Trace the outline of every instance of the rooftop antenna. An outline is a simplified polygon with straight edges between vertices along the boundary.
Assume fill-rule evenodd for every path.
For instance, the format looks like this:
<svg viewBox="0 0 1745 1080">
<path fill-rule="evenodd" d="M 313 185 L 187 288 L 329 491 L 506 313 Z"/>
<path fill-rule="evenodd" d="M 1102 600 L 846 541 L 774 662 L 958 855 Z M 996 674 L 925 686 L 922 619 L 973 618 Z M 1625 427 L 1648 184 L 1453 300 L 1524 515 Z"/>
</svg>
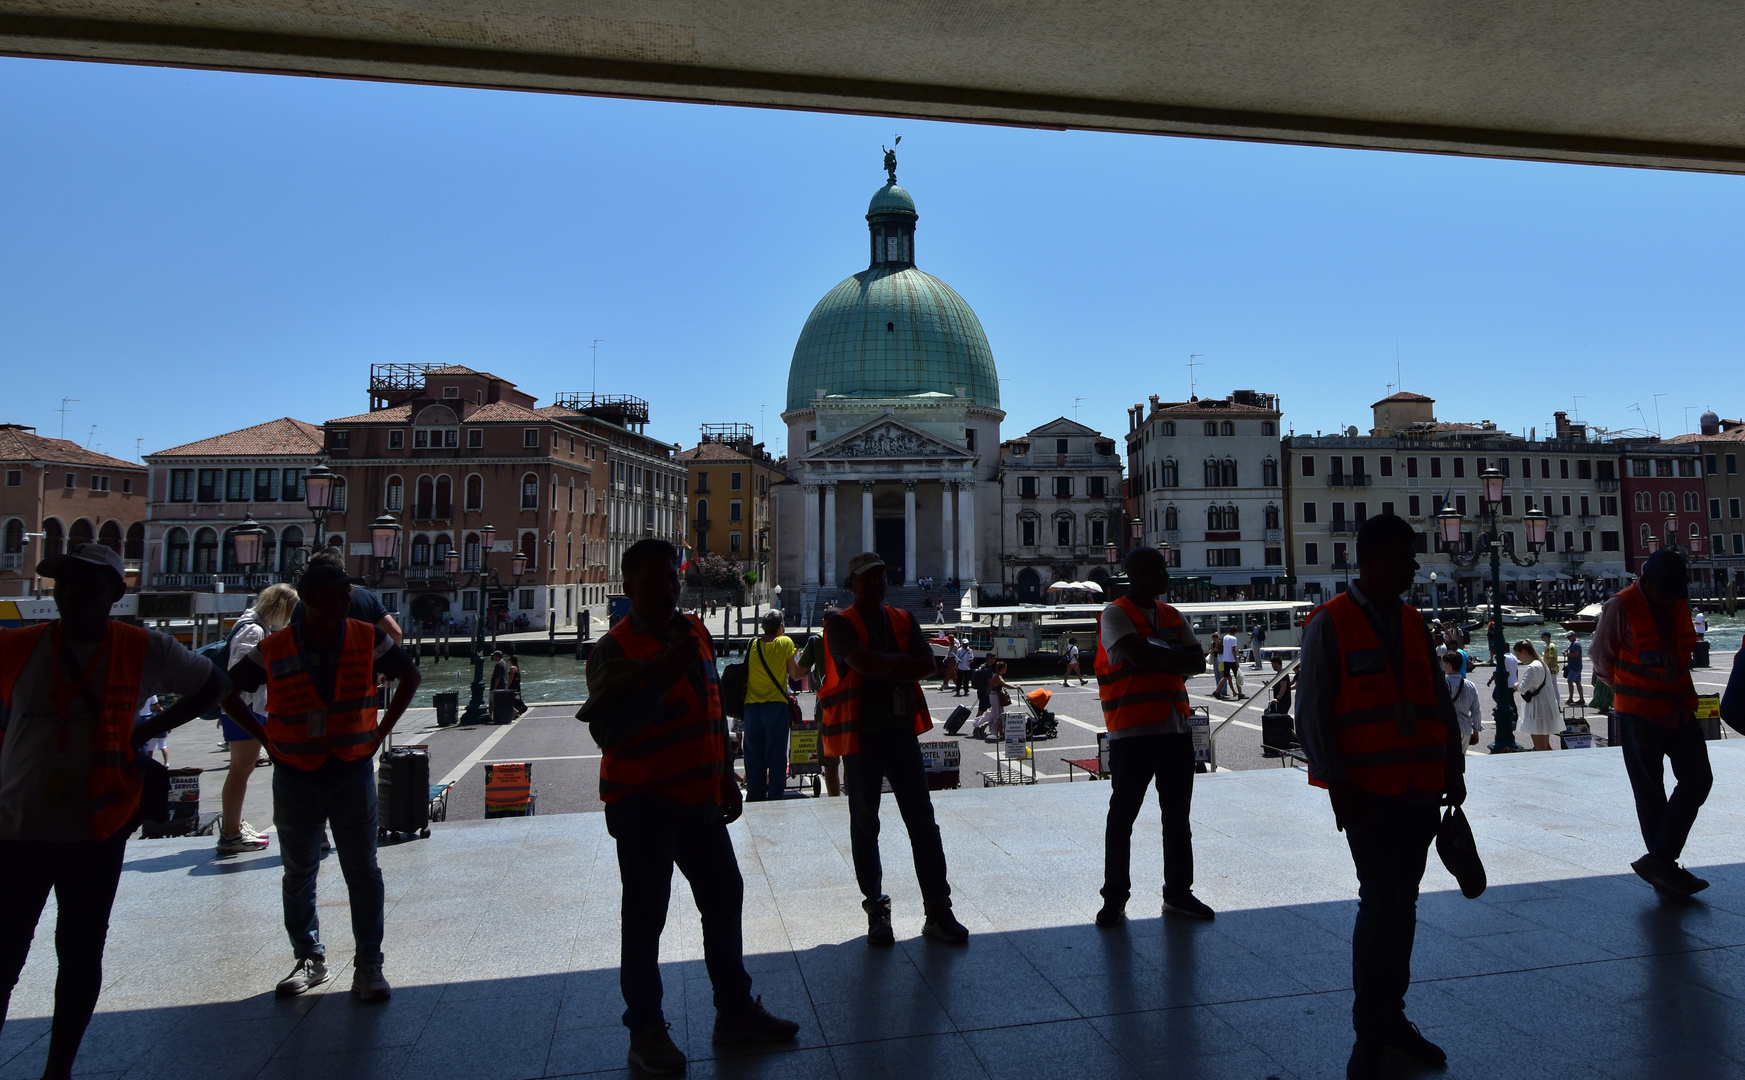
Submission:
<svg viewBox="0 0 1745 1080">
<path fill-rule="evenodd" d="M 1396 381 L 1395 385 L 1397 390 L 1403 392 L 1403 381 L 1401 373 L 1400 351 L 1398 342 L 1396 342 Z"/>
<path fill-rule="evenodd" d="M 61 413 L 60 433 L 59 437 L 64 439 L 65 435 L 65 421 L 69 403 L 76 403 L 81 399 L 63 398 L 61 408 L 57 411 Z"/>
<path fill-rule="evenodd" d="M 1639 403 L 1634 403 L 1626 410 L 1635 410 L 1638 414 L 1639 420 L 1641 420 L 1644 430 L 1646 430 L 1646 423 L 1644 414 L 1640 407 Z"/>
<path fill-rule="evenodd" d="M 1579 419 L 1579 401 L 1583 399 L 1586 395 L 1575 395 L 1572 399 L 1574 418 Z"/>
<path fill-rule="evenodd" d="M 1684 411 L 1685 433 L 1690 434 L 1689 417 L 1689 412 L 1696 407 L 1694 406 L 1685 406 Z"/>
<path fill-rule="evenodd" d="M 1191 398 L 1197 397 L 1197 388 L 1194 369 L 1199 366 L 1196 362 L 1199 357 L 1204 354 L 1190 354 L 1190 358 L 1187 364 L 1190 370 L 1190 394 Z"/>
<path fill-rule="evenodd" d="M 136 437 L 136 460 L 143 460 L 140 452 L 143 444 L 143 437 Z"/>
<path fill-rule="evenodd" d="M 759 440 L 767 437 L 764 431 L 764 418 L 768 403 L 760 404 L 760 420 L 757 431 Z"/>
<path fill-rule="evenodd" d="M 95 432 L 97 429 L 98 425 L 94 423 L 90 428 L 88 434 L 86 448 L 88 449 L 92 448 Z"/>
<path fill-rule="evenodd" d="M 593 363 L 591 393 L 597 393 L 597 347 L 606 339 L 593 339 L 592 350 L 593 358 Z"/>
<path fill-rule="evenodd" d="M 1079 412 L 1079 403 L 1086 399 L 1083 396 L 1074 398 L 1074 418 L 1075 424 L 1078 420 Z"/>
<path fill-rule="evenodd" d="M 1658 393 L 1653 395 L 1656 412 L 1656 422 L 1655 433 L 1657 436 L 1661 435 L 1661 428 L 1658 401 L 1659 397 L 1668 396 L 1666 393 Z"/>
</svg>

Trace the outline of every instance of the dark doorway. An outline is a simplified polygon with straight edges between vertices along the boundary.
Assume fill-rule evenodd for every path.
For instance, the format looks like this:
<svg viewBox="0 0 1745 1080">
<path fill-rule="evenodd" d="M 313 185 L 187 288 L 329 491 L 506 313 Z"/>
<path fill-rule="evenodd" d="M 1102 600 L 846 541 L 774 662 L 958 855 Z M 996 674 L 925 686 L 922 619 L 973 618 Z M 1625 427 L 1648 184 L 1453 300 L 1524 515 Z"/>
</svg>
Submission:
<svg viewBox="0 0 1745 1080">
<path fill-rule="evenodd" d="M 1017 601 L 1022 604 L 1039 604 L 1042 600 L 1042 589 L 1040 577 L 1034 569 L 1026 568 L 1017 574 Z"/>
<path fill-rule="evenodd" d="M 904 520 L 899 518 L 874 520 L 874 549 L 887 564 L 889 582 L 894 585 L 902 584 L 907 578 L 910 569 L 904 565 L 906 541 Z"/>
</svg>

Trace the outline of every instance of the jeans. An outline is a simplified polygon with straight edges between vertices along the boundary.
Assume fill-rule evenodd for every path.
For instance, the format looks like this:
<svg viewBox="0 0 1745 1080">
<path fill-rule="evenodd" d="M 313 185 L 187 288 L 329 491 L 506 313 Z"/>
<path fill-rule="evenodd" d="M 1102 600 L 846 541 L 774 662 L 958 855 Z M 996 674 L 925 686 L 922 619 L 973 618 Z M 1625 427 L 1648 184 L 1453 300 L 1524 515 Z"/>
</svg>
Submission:
<svg viewBox="0 0 1745 1080">
<path fill-rule="evenodd" d="M 790 707 L 786 701 L 770 703 L 745 703 L 743 717 L 744 753 L 747 787 L 747 801 L 763 801 L 770 798 L 782 798 L 787 771 Z"/>
<path fill-rule="evenodd" d="M 733 1013 L 749 1008 L 751 980 L 743 965 L 741 920 L 744 887 L 726 826 L 716 805 L 684 806 L 652 792 L 639 792 L 605 806 L 605 820 L 610 835 L 615 839 L 622 883 L 620 984 L 626 1007 L 621 1020 L 633 1033 L 661 1024 L 663 991 L 658 963 L 660 937 L 666 921 L 675 864 L 688 881 L 701 916 L 705 962 L 714 991 L 716 1012 Z"/>
<path fill-rule="evenodd" d="M 357 964 L 383 962 L 384 884 L 376 858 L 378 817 L 376 783 L 369 759 L 336 770 L 331 762 L 322 770 L 302 770 L 286 764 L 275 764 L 273 777 L 274 821 L 283 868 L 282 901 L 285 926 L 297 959 L 325 959 L 316 905 L 316 887 L 324 825 L 331 823 L 333 842 L 348 890 Z"/>
<path fill-rule="evenodd" d="M 844 756 L 846 794 L 849 800 L 851 850 L 857 881 L 866 900 L 882 898 L 882 865 L 878 844 L 880 827 L 879 809 L 883 779 L 888 778 L 910 839 L 919 887 L 929 910 L 950 908 L 950 889 L 941 839 L 932 808 L 917 736 L 911 730 L 895 727 L 860 734 L 859 752 Z"/>
<path fill-rule="evenodd" d="M 1698 814 L 1712 787 L 1712 772 L 1704 738 L 1698 725 L 1691 720 L 1676 728 L 1663 727 L 1638 714 L 1617 713 L 1621 733 L 1624 762 L 1632 786 L 1640 828 L 1649 854 L 1676 863 Z M 1669 759 L 1676 782 L 1670 798 L 1665 794 L 1662 759 Z"/>
<path fill-rule="evenodd" d="M 1369 797 L 1367 814 L 1357 822 L 1347 821 L 1345 830 L 1359 883 L 1359 902 L 1353 937 L 1354 1027 L 1358 1040 L 1385 1040 L 1404 1019 L 1404 1003 L 1410 980 L 1410 962 L 1415 939 L 1416 903 L 1429 849 L 1438 827 L 1440 812 L 1435 805 L 1415 805 L 1388 798 Z"/>
<path fill-rule="evenodd" d="M 102 980 L 102 960 L 110 916 L 121 872 L 126 833 L 107 840 L 64 843 L 0 841 L 0 947 L 0 1027 L 4 1022 L 10 996 L 27 958 L 34 931 L 52 887 L 58 900 L 55 940 L 58 965 L 54 1013 L 45 1077 L 68 1077 L 99 996 Z"/>
<path fill-rule="evenodd" d="M 1108 903 L 1118 906 L 1130 899 L 1130 847 L 1132 830 L 1150 787 L 1155 784 L 1162 815 L 1165 899 L 1178 899 L 1191 893 L 1194 871 L 1189 816 L 1193 791 L 1195 758 L 1191 733 L 1173 733 L 1109 739 L 1108 746 L 1111 792 L 1105 832 L 1105 883 L 1100 893 Z"/>
</svg>

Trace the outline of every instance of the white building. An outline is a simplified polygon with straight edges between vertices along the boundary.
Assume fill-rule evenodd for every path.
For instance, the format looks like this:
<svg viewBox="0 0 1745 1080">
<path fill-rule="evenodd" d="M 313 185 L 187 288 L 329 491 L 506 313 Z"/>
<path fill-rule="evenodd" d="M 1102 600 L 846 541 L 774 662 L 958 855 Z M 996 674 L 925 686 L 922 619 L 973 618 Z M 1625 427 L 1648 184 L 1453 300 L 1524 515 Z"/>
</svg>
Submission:
<svg viewBox="0 0 1745 1080">
<path fill-rule="evenodd" d="M 1194 399 L 1184 402 L 1161 402 L 1154 394 L 1149 407 L 1136 404 L 1129 409 L 1128 466 L 1145 544 L 1163 548 L 1180 585 L 1201 585 L 1220 597 L 1278 595 L 1272 590 L 1288 585 L 1284 541 L 1284 498 L 1277 395 L 1239 389 L 1225 399 Z"/>
<path fill-rule="evenodd" d="M 1021 603 L 1042 603 L 1047 586 L 1054 580 L 1107 582 L 1111 573 L 1108 567 L 1121 546 L 1121 462 L 1114 440 L 1087 426 L 1061 417 L 1001 445 L 1001 515 L 1004 591 Z"/>
</svg>

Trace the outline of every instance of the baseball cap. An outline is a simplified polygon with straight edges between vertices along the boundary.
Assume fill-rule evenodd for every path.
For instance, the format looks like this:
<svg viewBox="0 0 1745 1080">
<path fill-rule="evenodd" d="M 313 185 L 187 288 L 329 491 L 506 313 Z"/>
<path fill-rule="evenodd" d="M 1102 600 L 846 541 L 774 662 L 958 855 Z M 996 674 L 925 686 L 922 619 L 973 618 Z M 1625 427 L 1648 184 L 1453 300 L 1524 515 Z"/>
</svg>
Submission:
<svg viewBox="0 0 1745 1080">
<path fill-rule="evenodd" d="M 870 569 L 887 565 L 878 553 L 869 551 L 859 553 L 852 557 L 848 565 L 847 576 L 853 578 Z"/>
<path fill-rule="evenodd" d="M 36 574 L 57 579 L 82 573 L 110 573 L 118 587 L 125 589 L 125 570 L 121 555 L 101 543 L 87 542 L 75 546 L 70 551 L 43 559 L 36 565 Z"/>
<path fill-rule="evenodd" d="M 1688 570 L 1684 558 L 1676 552 L 1665 549 L 1655 551 L 1644 563 L 1640 576 L 1653 582 L 1658 590 L 1669 597 L 1679 599 L 1688 599 Z"/>
</svg>

